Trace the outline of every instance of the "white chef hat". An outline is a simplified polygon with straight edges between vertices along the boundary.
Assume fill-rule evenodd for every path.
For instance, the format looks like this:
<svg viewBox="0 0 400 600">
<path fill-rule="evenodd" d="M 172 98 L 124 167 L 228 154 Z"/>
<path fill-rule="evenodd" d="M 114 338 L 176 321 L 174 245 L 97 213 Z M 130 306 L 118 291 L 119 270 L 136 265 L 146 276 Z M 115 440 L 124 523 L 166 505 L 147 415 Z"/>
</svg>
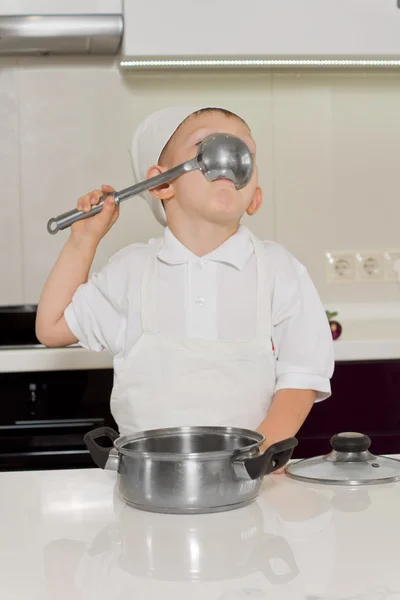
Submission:
<svg viewBox="0 0 400 600">
<path fill-rule="evenodd" d="M 205 108 L 205 106 L 172 106 L 157 111 L 146 117 L 137 128 L 134 133 L 131 148 L 131 159 L 135 182 L 136 183 L 146 179 L 149 168 L 157 164 L 161 153 L 167 143 L 176 130 L 186 118 L 195 112 Z M 156 199 L 148 191 L 144 191 L 140 195 L 148 204 L 154 216 L 161 225 L 166 226 L 166 216 L 162 202 Z"/>
</svg>

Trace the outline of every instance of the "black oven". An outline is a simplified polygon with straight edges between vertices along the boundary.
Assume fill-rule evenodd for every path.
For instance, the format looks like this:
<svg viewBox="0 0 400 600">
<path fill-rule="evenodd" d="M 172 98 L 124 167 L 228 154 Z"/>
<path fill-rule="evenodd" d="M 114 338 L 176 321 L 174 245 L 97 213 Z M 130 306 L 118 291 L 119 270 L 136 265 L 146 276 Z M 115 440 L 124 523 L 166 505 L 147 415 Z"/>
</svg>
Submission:
<svg viewBox="0 0 400 600">
<path fill-rule="evenodd" d="M 2 351 L 17 352 L 21 349 L 48 352 L 46 348 L 41 347 L 34 333 L 36 306 L 23 306 L 21 307 L 0 307 L 0 471 L 11 470 L 60 469 L 94 467 L 94 464 L 83 441 L 85 433 L 94 428 L 106 425 L 117 428 L 110 412 L 110 398 L 113 382 L 113 369 L 92 369 L 10 372 L 2 372 Z M 75 352 L 72 347 L 68 352 Z"/>
<path fill-rule="evenodd" d="M 91 429 L 106 425 L 116 428 L 109 407 L 113 378 L 112 370 L 93 369 L 92 370 L 4 373 L 0 373 L 0 470 L 81 468 L 95 466 L 83 442 L 83 436 Z"/>
</svg>

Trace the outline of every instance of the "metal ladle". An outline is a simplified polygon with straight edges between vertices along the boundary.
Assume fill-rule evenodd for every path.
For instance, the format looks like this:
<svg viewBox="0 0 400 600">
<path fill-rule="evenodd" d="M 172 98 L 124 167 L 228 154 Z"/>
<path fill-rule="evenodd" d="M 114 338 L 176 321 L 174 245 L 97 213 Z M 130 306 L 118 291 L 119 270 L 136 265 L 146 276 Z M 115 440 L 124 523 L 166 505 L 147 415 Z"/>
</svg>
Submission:
<svg viewBox="0 0 400 600">
<path fill-rule="evenodd" d="M 237 190 L 247 185 L 252 176 L 254 168 L 253 157 L 248 147 L 241 139 L 229 134 L 213 134 L 204 139 L 200 145 L 196 157 L 169 170 L 164 173 L 138 183 L 121 191 L 103 195 L 97 204 L 93 206 L 90 211 L 86 212 L 74 209 L 49 220 L 46 228 L 51 235 L 70 226 L 76 222 L 93 216 L 101 211 L 107 196 L 113 195 L 117 206 L 123 201 L 144 191 L 155 188 L 163 184 L 170 182 L 185 173 L 198 169 L 203 173 L 207 180 L 211 182 L 221 179 L 227 179 L 233 182 Z"/>
</svg>

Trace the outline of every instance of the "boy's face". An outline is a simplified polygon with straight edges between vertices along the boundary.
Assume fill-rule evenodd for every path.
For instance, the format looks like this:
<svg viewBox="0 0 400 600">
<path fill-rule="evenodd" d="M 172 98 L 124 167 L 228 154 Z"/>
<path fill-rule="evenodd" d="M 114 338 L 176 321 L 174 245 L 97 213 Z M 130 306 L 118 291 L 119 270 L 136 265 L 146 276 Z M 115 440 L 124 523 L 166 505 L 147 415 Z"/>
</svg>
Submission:
<svg viewBox="0 0 400 600">
<path fill-rule="evenodd" d="M 192 217 L 216 223 L 227 223 L 240 220 L 241 216 L 247 211 L 253 215 L 252 207 L 255 197 L 259 198 L 257 205 L 261 203 L 261 192 L 258 186 L 258 174 L 256 164 L 251 181 L 243 189 L 237 190 L 232 182 L 225 180 L 218 180 L 210 183 L 199 170 L 188 173 L 176 179 L 165 190 L 164 204 L 168 219 L 176 210 L 183 211 Z M 163 171 L 193 158 L 197 153 L 199 144 L 208 136 L 215 133 L 228 133 L 240 138 L 247 144 L 255 159 L 256 146 L 248 127 L 238 118 L 231 116 L 227 116 L 217 111 L 210 111 L 190 116 L 177 130 L 168 144 L 163 160 Z"/>
</svg>

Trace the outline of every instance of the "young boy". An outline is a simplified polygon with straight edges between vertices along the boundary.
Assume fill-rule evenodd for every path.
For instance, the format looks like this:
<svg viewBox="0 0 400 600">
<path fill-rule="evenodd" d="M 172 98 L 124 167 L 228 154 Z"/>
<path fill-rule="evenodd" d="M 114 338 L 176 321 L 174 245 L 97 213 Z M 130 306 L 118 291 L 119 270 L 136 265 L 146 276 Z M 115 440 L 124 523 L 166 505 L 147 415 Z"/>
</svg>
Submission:
<svg viewBox="0 0 400 600">
<path fill-rule="evenodd" d="M 241 191 L 226 179 L 209 183 L 200 171 L 192 171 L 144 195 L 158 221 L 166 227 L 164 237 L 145 244 L 133 244 L 119 251 L 100 272 L 87 279 L 98 243 L 118 219 L 119 211 L 110 195 L 101 213 L 73 225 L 68 239 L 44 287 L 37 312 L 37 337 L 46 346 L 66 346 L 76 342 L 95 351 L 107 348 L 114 356 L 115 379 L 111 399 L 111 410 L 122 435 L 152 428 L 189 425 L 228 425 L 256 429 L 266 436 L 266 446 L 296 434 L 316 401 L 329 397 L 334 362 L 332 337 L 323 306 L 304 266 L 279 244 L 259 241 L 240 221 L 243 214 L 255 215 L 263 202 L 256 167 L 252 179 Z M 256 147 L 248 126 L 239 116 L 220 108 L 171 107 L 150 115 L 138 128 L 133 139 L 132 160 L 135 176 L 138 181 L 161 173 L 195 156 L 199 144 L 208 135 L 219 132 L 232 134 L 242 139 L 256 157 Z M 86 211 L 105 193 L 112 193 L 113 188 L 104 185 L 79 199 L 77 208 Z"/>
</svg>

